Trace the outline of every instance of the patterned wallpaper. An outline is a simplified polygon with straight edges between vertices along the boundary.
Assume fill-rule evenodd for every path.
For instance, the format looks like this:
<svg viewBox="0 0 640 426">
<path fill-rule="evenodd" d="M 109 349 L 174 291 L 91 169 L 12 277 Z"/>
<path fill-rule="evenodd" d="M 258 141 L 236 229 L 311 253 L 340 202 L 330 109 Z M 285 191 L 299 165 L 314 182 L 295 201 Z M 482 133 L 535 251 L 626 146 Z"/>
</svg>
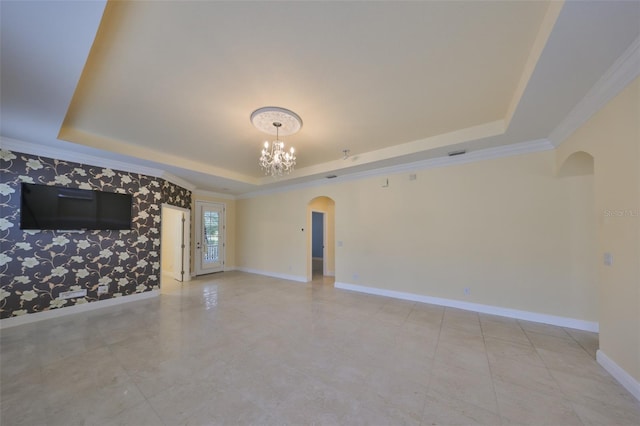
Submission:
<svg viewBox="0 0 640 426">
<path fill-rule="evenodd" d="M 2 150 L 0 152 L 0 318 L 15 316 L 149 291 L 158 288 L 160 272 L 160 236 L 161 204 L 166 203 L 185 208 L 191 208 L 191 192 L 163 179 L 149 176 Z M 133 194 L 132 229 L 123 231 L 33 231 L 20 229 L 20 182 L 25 182 Z M 62 291 L 87 289 L 87 297 L 63 300 L 57 297 Z M 108 285 L 109 291 L 98 296 L 97 289 L 99 285 Z"/>
</svg>

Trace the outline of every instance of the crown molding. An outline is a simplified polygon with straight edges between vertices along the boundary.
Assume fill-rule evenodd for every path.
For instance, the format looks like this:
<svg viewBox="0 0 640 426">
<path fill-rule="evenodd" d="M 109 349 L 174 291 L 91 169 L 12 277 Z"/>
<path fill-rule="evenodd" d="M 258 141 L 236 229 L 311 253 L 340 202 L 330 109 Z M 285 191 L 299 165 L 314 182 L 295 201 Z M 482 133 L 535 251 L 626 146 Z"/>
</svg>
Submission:
<svg viewBox="0 0 640 426">
<path fill-rule="evenodd" d="M 200 189 L 195 189 L 194 191 L 194 195 L 196 198 L 199 196 L 224 199 L 230 200 L 234 200 L 237 199 L 237 196 L 230 194 L 221 193 L 217 192 Z"/>
<path fill-rule="evenodd" d="M 122 171 L 147 175 L 162 178 L 163 171 L 158 169 L 141 166 L 130 163 L 122 162 L 85 154 L 78 153 L 70 150 L 51 147 L 44 145 L 12 139 L 4 137 L 0 137 L 0 147 L 13 151 L 37 156 L 46 157 L 88 165 L 109 168 Z"/>
<path fill-rule="evenodd" d="M 438 148 L 446 147 L 457 144 L 480 140 L 503 135 L 506 130 L 504 120 L 501 119 L 421 139 L 357 154 L 347 163 L 342 159 L 338 159 L 297 169 L 285 180 L 292 180 L 308 178 L 312 179 L 319 175 L 348 173 L 348 167 L 359 166 L 366 167 L 375 163 L 399 157 L 413 155 Z M 260 186 L 267 185 L 273 181 L 272 177 L 266 176 L 259 179 Z"/>
<path fill-rule="evenodd" d="M 159 169 L 142 166 L 130 163 L 113 160 L 86 154 L 82 154 L 66 149 L 50 147 L 43 145 L 4 137 L 0 137 L 0 147 L 8 150 L 37 156 L 46 157 L 88 165 L 108 168 L 121 171 L 151 176 L 164 179 L 189 190 L 194 191 L 196 186 L 185 180 L 165 171 Z"/>
<path fill-rule="evenodd" d="M 43 156 L 90 165 L 152 176 L 164 179 L 192 191 L 196 197 L 199 195 L 209 197 L 233 200 L 250 198 L 308 188 L 340 183 L 372 177 L 395 174 L 410 171 L 426 170 L 433 168 L 464 164 L 480 161 L 549 150 L 555 148 L 548 139 L 543 139 L 473 151 L 460 156 L 450 157 L 442 157 L 391 166 L 343 175 L 329 181 L 325 177 L 306 182 L 288 185 L 282 187 L 259 190 L 235 196 L 231 194 L 227 194 L 199 189 L 193 184 L 166 171 L 74 152 L 65 149 L 55 148 L 33 143 L 21 141 L 0 136 L 0 148 L 37 156 Z"/>
<path fill-rule="evenodd" d="M 162 171 L 161 176 L 158 176 L 165 180 L 177 185 L 181 187 L 189 190 L 193 192 L 197 186 L 185 180 L 166 171 Z"/>
<path fill-rule="evenodd" d="M 548 139 L 539 139 L 515 144 L 511 144 L 469 152 L 463 155 L 451 157 L 442 157 L 385 167 L 339 176 L 329 181 L 325 178 L 317 179 L 312 181 L 268 189 L 260 190 L 238 195 L 236 199 L 244 199 L 301 189 L 345 182 L 367 178 L 395 174 L 410 171 L 417 171 L 463 164 L 518 155 L 545 151 L 555 149 Z"/>
<path fill-rule="evenodd" d="M 551 132 L 549 139 L 554 146 L 558 146 L 598 111 L 604 107 L 606 103 L 612 99 L 636 78 L 640 75 L 640 37 L 638 37 L 631 44 L 587 93 L 582 100 L 578 103 L 558 126 Z"/>
</svg>

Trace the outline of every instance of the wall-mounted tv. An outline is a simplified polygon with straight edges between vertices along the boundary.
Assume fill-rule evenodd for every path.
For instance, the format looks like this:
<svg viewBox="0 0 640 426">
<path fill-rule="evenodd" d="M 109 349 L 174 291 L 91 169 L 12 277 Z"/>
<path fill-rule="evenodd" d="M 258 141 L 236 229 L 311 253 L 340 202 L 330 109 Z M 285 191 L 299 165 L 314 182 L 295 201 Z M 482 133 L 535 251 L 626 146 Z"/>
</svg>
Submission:
<svg viewBox="0 0 640 426">
<path fill-rule="evenodd" d="M 20 228 L 36 230 L 120 230 L 131 229 L 132 207 L 132 195 L 124 194 L 26 183 L 22 183 L 21 192 Z"/>
</svg>

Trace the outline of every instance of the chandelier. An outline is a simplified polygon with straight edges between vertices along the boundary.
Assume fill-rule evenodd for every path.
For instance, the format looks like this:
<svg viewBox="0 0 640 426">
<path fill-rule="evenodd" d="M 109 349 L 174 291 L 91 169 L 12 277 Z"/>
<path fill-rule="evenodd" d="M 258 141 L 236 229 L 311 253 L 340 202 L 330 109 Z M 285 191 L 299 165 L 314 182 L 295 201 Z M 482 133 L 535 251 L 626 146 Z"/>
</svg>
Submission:
<svg viewBox="0 0 640 426">
<path fill-rule="evenodd" d="M 290 135 L 299 131 L 302 126 L 302 121 L 298 115 L 291 111 L 283 108 L 275 107 L 265 107 L 254 111 L 251 115 L 251 122 L 258 129 L 266 133 L 275 134 L 276 138 L 273 142 L 265 141 L 259 160 L 259 165 L 264 171 L 266 175 L 277 176 L 288 174 L 293 171 L 296 163 L 295 149 L 292 147 L 286 152 L 284 142 L 280 140 L 280 134 L 285 135 Z"/>
</svg>

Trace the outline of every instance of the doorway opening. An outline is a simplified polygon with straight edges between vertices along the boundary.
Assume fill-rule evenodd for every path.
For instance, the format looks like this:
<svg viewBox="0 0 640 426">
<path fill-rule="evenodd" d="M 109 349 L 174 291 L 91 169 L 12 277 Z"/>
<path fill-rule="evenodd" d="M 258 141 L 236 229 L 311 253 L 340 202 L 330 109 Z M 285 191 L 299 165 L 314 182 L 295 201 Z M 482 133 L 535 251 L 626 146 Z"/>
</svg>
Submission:
<svg viewBox="0 0 640 426">
<path fill-rule="evenodd" d="M 326 213 L 322 212 L 312 211 L 312 278 L 319 276 L 324 276 L 326 273 L 326 266 L 327 262 L 324 262 L 326 246 L 327 246 L 325 229 Z"/>
<path fill-rule="evenodd" d="M 313 198 L 308 204 L 307 209 L 307 220 L 310 231 L 308 235 L 307 276 L 307 281 L 311 281 L 318 280 L 324 283 L 329 283 L 333 284 L 333 278 L 335 275 L 335 203 L 331 198 L 324 196 Z"/>
<path fill-rule="evenodd" d="M 190 210 L 166 204 L 162 204 L 161 209 L 161 248 L 160 253 L 161 275 L 161 288 L 173 282 L 184 282 L 190 280 Z"/>
</svg>

